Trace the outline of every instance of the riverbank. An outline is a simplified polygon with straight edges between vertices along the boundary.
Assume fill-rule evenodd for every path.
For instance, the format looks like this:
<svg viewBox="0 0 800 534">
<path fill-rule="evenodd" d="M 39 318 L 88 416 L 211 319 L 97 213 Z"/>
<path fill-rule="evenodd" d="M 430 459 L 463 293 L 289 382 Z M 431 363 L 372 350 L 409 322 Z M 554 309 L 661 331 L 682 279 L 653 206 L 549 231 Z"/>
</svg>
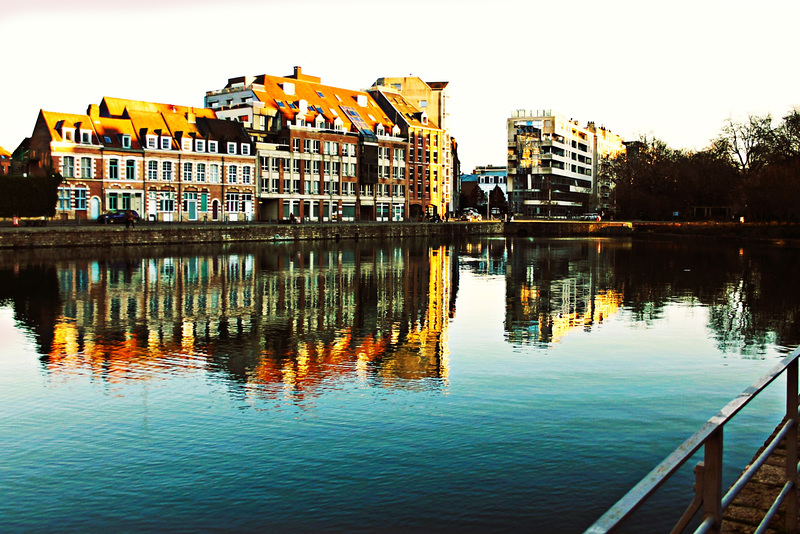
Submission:
<svg viewBox="0 0 800 534">
<path fill-rule="evenodd" d="M 129 230 L 122 225 L 78 224 L 64 225 L 55 221 L 46 226 L 24 227 L 0 226 L 0 249 L 12 249 L 54 247 L 102 247 L 251 242 L 278 242 L 308 240 L 373 239 L 395 239 L 413 237 L 436 237 L 453 238 L 474 235 L 485 235 L 531 237 L 603 237 L 626 236 L 644 239 L 686 237 L 712 239 L 720 238 L 747 241 L 755 240 L 786 246 L 800 246 L 800 224 L 720 223 L 580 221 L 523 220 L 505 223 L 500 221 L 429 223 L 403 223 L 379 222 L 279 224 L 258 222 L 217 224 L 189 223 L 142 223 Z"/>
</svg>

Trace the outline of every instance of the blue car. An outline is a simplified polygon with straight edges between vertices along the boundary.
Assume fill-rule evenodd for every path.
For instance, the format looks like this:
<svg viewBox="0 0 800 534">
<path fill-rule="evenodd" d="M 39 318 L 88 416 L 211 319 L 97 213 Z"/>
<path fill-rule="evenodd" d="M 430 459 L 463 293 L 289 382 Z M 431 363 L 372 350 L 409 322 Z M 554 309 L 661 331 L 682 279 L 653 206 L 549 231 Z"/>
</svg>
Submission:
<svg viewBox="0 0 800 534">
<path fill-rule="evenodd" d="M 125 223 L 128 210 L 116 210 L 109 212 L 105 213 L 99 216 L 97 220 L 102 224 L 120 223 L 121 224 Z M 139 214 L 135 210 L 131 210 L 134 222 L 138 223 L 140 219 Z"/>
</svg>

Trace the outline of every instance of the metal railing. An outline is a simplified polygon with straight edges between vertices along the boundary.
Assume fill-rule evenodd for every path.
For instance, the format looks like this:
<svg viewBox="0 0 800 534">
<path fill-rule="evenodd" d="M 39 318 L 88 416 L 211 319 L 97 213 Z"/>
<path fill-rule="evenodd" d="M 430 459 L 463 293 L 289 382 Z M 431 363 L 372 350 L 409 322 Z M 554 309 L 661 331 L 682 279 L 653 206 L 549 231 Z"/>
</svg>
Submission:
<svg viewBox="0 0 800 534">
<path fill-rule="evenodd" d="M 798 363 L 800 348 L 797 348 L 770 371 L 729 403 L 656 467 L 589 528 L 585 534 L 596 534 L 613 532 L 665 482 L 703 446 L 704 458 L 695 468 L 694 498 L 673 529 L 672 534 L 683 532 L 698 512 L 702 511 L 701 522 L 695 533 L 720 533 L 723 513 L 782 440 L 786 440 L 786 457 L 783 488 L 755 532 L 760 533 L 765 531 L 782 503 L 786 501 L 786 532 L 796 533 L 798 526 L 797 506 L 798 460 L 797 447 L 798 439 Z M 786 413 L 782 427 L 760 455 L 744 472 L 725 495 L 722 494 L 723 428 L 739 411 L 785 371 L 786 373 Z"/>
</svg>

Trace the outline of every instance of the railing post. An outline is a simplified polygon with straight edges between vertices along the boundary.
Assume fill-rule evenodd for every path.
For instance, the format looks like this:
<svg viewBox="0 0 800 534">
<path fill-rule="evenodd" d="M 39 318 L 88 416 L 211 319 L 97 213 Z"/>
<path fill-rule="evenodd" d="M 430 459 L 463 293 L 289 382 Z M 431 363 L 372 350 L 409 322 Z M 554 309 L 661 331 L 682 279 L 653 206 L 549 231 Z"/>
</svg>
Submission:
<svg viewBox="0 0 800 534">
<path fill-rule="evenodd" d="M 722 473 L 723 441 L 723 427 L 721 424 L 710 434 L 704 445 L 704 458 L 703 505 L 703 522 L 709 519 L 713 520 L 713 526 L 706 532 L 719 533 L 721 528 Z"/>
<path fill-rule="evenodd" d="M 787 367 L 786 414 L 787 419 L 793 420 L 794 424 L 790 427 L 786 437 L 786 458 L 785 473 L 786 481 L 792 483 L 792 488 L 786 498 L 786 531 L 790 534 L 797 534 L 798 520 L 798 493 L 797 486 L 798 478 L 797 474 L 798 452 L 798 361 L 796 357 Z"/>
</svg>

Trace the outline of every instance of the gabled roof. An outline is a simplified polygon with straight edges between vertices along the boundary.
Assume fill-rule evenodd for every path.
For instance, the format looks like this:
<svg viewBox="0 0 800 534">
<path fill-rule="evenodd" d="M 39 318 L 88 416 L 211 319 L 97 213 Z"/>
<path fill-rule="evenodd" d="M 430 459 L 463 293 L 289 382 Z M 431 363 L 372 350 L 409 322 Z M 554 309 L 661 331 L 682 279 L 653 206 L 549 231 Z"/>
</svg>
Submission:
<svg viewBox="0 0 800 534">
<path fill-rule="evenodd" d="M 172 136 L 171 132 L 163 118 L 161 113 L 148 111 L 137 111 L 127 110 L 126 114 L 132 123 L 135 130 L 141 138 L 148 134 L 153 135 L 163 135 Z"/>
<path fill-rule="evenodd" d="M 141 149 L 138 137 L 131 121 L 127 119 L 121 119 L 101 117 L 95 117 L 93 125 L 98 137 L 98 141 L 106 147 L 113 148 L 122 148 L 121 136 L 126 135 L 130 137 L 130 149 Z"/>
<path fill-rule="evenodd" d="M 422 117 L 425 112 L 421 110 L 404 98 L 401 94 L 381 87 L 377 92 L 383 97 L 384 101 L 390 105 L 394 112 L 393 118 L 397 122 L 402 122 L 411 127 L 437 129 L 437 126 L 432 122 L 423 123 Z"/>
<path fill-rule="evenodd" d="M 206 108 L 147 102 L 142 101 L 110 97 L 103 97 L 100 106 L 100 112 L 102 116 L 117 117 L 123 118 L 126 114 L 126 110 L 131 111 L 148 112 L 168 114 L 183 114 L 192 113 L 196 116 L 201 117 L 216 118 L 216 114 L 214 110 Z"/>
<path fill-rule="evenodd" d="M 294 121 L 300 111 L 300 102 L 305 101 L 306 110 L 303 116 L 307 122 L 313 123 L 320 113 L 327 122 L 333 122 L 338 118 L 342 120 L 344 131 L 360 131 L 358 116 L 368 129 L 374 132 L 377 125 L 382 124 L 387 130 L 391 130 L 393 123 L 386 115 L 367 92 L 352 90 L 324 85 L 318 82 L 319 78 L 307 75 L 300 75 L 296 77 L 282 77 L 263 74 L 246 80 L 253 83 L 245 88 L 252 90 L 256 98 L 262 102 L 265 108 L 276 110 L 285 120 Z"/>
<path fill-rule="evenodd" d="M 221 143 L 231 142 L 244 143 L 250 143 L 250 138 L 244 129 L 244 127 L 239 121 L 231 121 L 220 119 L 202 117 L 197 119 L 199 131 L 212 139 L 217 140 Z"/>
<path fill-rule="evenodd" d="M 40 115 L 49 132 L 51 139 L 55 142 L 63 141 L 62 134 L 63 128 L 79 130 L 94 130 L 91 118 L 87 115 L 52 112 L 41 110 Z"/>
</svg>

